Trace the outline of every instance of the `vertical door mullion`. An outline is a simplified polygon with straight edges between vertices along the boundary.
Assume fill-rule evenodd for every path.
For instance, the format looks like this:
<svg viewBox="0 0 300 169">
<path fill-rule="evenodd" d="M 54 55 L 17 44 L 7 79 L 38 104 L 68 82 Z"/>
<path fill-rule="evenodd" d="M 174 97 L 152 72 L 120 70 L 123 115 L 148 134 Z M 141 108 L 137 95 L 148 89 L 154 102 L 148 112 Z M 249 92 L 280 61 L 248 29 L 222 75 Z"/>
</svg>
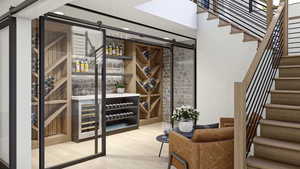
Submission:
<svg viewBox="0 0 300 169">
<path fill-rule="evenodd" d="M 102 152 L 105 156 L 106 154 L 106 117 L 106 97 L 106 49 L 106 30 L 104 29 L 102 30 L 103 34 L 103 50 L 102 73 L 102 93 L 101 113 L 101 119 L 102 141 Z"/>
<path fill-rule="evenodd" d="M 44 123 L 45 117 L 45 93 L 44 89 L 45 85 L 44 83 L 45 77 L 45 61 L 44 57 L 45 53 L 45 18 L 42 16 L 40 16 L 39 19 L 39 67 L 39 169 L 45 169 L 45 132 L 44 128 L 45 122 Z"/>
<path fill-rule="evenodd" d="M 172 119 L 174 108 L 174 46 L 172 43 L 170 48 L 171 52 L 171 65 L 170 63 L 171 67 L 170 65 L 171 69 L 171 74 L 170 72 L 171 76 L 169 77 L 171 77 L 170 82 L 170 101 L 171 99 L 170 106 L 170 117 L 172 128 L 174 128 L 174 120 Z"/>
<path fill-rule="evenodd" d="M 12 169 L 16 169 L 16 164 L 17 158 L 16 160 L 17 152 L 16 147 L 17 127 L 16 122 L 17 118 L 16 115 L 17 110 L 16 106 L 17 88 L 16 83 L 17 83 L 16 79 L 17 73 L 16 66 L 17 62 L 16 51 L 17 47 L 16 40 L 16 18 L 10 18 L 9 31 L 9 84 L 10 85 L 9 90 L 9 142 L 9 168 Z"/>
</svg>

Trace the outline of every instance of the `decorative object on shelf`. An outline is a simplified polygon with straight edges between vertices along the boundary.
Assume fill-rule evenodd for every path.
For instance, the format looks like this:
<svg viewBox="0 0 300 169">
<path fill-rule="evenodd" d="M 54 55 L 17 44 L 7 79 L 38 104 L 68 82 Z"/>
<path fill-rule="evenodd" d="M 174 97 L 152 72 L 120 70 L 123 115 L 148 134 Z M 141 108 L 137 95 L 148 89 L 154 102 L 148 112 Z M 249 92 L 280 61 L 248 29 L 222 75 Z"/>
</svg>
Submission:
<svg viewBox="0 0 300 169">
<path fill-rule="evenodd" d="M 118 84 L 117 82 L 115 86 L 117 90 L 117 93 L 124 93 L 125 91 L 125 85 L 118 82 Z"/>
<path fill-rule="evenodd" d="M 191 107 L 193 106 L 187 106 L 183 105 L 183 106 L 176 108 L 174 112 L 173 111 L 172 119 L 178 121 L 179 129 L 182 132 L 191 132 L 193 129 L 194 120 L 197 120 L 200 113 L 200 112 L 193 108 Z"/>
</svg>

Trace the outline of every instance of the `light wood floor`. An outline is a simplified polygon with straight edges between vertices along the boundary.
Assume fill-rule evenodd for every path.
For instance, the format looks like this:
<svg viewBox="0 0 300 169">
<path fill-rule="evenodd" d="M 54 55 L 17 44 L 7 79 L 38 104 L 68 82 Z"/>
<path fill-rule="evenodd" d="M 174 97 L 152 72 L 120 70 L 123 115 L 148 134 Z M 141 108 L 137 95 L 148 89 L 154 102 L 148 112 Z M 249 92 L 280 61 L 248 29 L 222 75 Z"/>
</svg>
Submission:
<svg viewBox="0 0 300 169">
<path fill-rule="evenodd" d="M 123 133 L 110 136 L 107 137 L 107 156 L 76 165 L 77 166 L 68 167 L 68 169 L 167 169 L 168 155 L 168 144 L 165 144 L 162 155 L 159 159 L 158 154 L 160 147 L 160 143 L 156 141 L 156 136 L 162 134 L 164 129 L 166 125 L 162 123 L 157 123 L 151 125 L 141 126 L 140 129 Z M 71 142 L 47 147 L 45 151 L 46 151 L 46 165 L 50 166 L 78 158 L 83 157 L 87 155 L 91 155 L 94 151 L 93 147 L 95 143 L 92 141 L 89 141 L 81 143 L 73 143 Z M 33 169 L 37 169 L 38 163 L 38 150 L 33 150 L 32 157 Z"/>
</svg>

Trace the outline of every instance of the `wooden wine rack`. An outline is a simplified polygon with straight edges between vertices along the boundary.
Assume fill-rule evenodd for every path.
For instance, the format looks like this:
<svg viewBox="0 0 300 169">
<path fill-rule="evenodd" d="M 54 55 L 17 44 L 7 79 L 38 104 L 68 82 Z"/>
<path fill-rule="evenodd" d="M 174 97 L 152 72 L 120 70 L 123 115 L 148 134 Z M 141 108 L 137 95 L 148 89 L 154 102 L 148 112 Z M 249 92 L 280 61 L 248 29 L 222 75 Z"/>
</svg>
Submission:
<svg viewBox="0 0 300 169">
<path fill-rule="evenodd" d="M 49 23 L 46 24 L 45 57 L 45 76 L 46 78 L 50 76 L 54 77 L 55 80 L 53 88 L 45 95 L 45 140 L 46 146 L 49 145 L 65 142 L 71 140 L 71 118 L 70 114 L 71 110 L 71 71 L 70 40 L 70 27 L 64 25 L 58 24 Z M 38 144 L 38 135 L 39 129 L 37 123 L 32 124 L 32 148 L 37 148 Z M 36 115 L 38 120 L 38 97 L 33 96 L 32 108 Z M 39 55 L 38 48 L 33 43 L 33 57 L 38 57 Z M 38 83 L 38 72 L 33 71 L 32 75 L 34 83 Z M 36 26 L 34 26 L 38 24 L 33 24 L 33 30 L 38 30 Z"/>
<path fill-rule="evenodd" d="M 125 66 L 125 72 L 128 72 L 134 74 L 134 77 L 128 82 L 127 87 L 127 91 L 140 94 L 140 124 L 142 125 L 149 124 L 162 121 L 162 89 L 161 85 L 162 79 L 162 67 L 163 49 L 159 47 L 147 45 L 136 43 L 132 43 L 128 42 L 126 45 L 126 49 L 125 53 L 134 57 L 131 61 L 126 61 Z M 151 90 L 147 90 L 141 82 L 147 82 L 153 77 L 156 81 L 156 86 Z M 151 71 L 148 75 L 142 70 L 146 66 L 151 67 Z M 148 59 L 145 57 L 143 52 L 148 51 L 150 55 Z M 143 102 L 148 104 L 148 108 L 143 106 Z"/>
</svg>

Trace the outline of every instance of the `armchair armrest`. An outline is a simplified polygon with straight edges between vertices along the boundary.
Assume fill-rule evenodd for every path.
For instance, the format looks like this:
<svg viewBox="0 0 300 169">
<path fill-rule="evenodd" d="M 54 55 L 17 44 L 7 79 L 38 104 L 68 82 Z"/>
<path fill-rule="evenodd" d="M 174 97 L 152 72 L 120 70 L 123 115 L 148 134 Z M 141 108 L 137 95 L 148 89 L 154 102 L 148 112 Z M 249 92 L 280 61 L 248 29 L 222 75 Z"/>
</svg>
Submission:
<svg viewBox="0 0 300 169">
<path fill-rule="evenodd" d="M 175 153 L 177 155 L 188 162 L 189 169 L 196 169 L 199 162 L 199 145 L 198 147 L 197 143 L 194 143 L 189 139 L 175 132 L 171 132 L 169 135 L 169 151 L 170 155 Z M 178 169 L 184 169 L 185 166 L 179 161 L 175 158 L 174 157 L 170 163 L 176 167 Z"/>
</svg>

